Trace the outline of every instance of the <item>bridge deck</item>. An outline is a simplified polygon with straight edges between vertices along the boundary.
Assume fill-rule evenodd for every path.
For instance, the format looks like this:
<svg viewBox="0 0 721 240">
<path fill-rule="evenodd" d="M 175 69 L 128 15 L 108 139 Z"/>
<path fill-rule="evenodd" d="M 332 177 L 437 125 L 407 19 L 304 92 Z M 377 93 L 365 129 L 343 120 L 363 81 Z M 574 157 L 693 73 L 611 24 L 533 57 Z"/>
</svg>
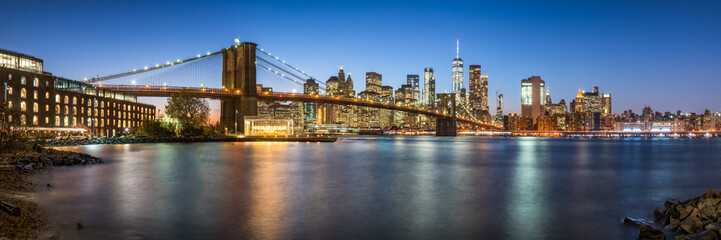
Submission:
<svg viewBox="0 0 721 240">
<path fill-rule="evenodd" d="M 425 109 L 382 102 L 361 100 L 354 98 L 345 98 L 334 96 L 312 95 L 304 94 L 273 92 L 274 93 L 266 92 L 258 94 L 258 99 L 262 101 L 296 101 L 360 106 L 386 109 L 426 115 L 434 117 L 452 117 L 451 115 L 432 110 Z M 225 89 L 182 87 L 156 86 L 117 85 L 98 85 L 99 88 L 141 96 L 158 97 L 170 97 L 173 93 L 188 92 L 203 98 L 222 99 L 239 97 L 243 95 L 239 91 L 233 91 Z M 490 123 L 477 121 L 461 117 L 456 117 L 459 122 L 479 126 L 490 129 L 502 129 L 502 126 Z"/>
</svg>

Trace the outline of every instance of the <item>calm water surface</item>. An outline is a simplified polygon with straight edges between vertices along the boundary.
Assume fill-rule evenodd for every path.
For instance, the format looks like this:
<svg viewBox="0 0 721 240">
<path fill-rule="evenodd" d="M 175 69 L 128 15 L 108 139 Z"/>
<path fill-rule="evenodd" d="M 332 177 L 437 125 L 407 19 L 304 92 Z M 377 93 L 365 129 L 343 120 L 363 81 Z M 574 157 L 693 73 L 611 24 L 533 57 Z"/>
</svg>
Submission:
<svg viewBox="0 0 721 240">
<path fill-rule="evenodd" d="M 106 163 L 87 167 L 61 167 L 37 177 L 40 184 L 51 183 L 54 189 L 33 194 L 48 210 L 48 215 L 56 225 L 45 234 L 54 233 L 65 239 L 451 239 L 636 239 L 637 228 L 621 226 L 620 220 L 624 215 L 652 219 L 652 210 L 668 199 L 686 199 L 704 192 L 709 188 L 721 188 L 721 139 L 579 139 L 557 138 L 421 137 L 383 137 L 344 137 L 335 143 L 220 143 L 97 145 L 61 148 L 102 157 Z M 80 221 L 85 227 L 77 231 L 75 224 Z"/>
</svg>

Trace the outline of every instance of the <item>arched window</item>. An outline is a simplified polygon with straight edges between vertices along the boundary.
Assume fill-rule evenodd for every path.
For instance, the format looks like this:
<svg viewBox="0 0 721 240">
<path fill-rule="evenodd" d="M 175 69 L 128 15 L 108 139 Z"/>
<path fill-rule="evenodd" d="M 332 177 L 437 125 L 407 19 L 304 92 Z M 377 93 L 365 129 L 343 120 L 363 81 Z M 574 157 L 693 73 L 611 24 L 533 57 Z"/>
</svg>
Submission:
<svg viewBox="0 0 721 240">
<path fill-rule="evenodd" d="M 77 126 L 77 122 L 76 119 L 77 121 L 76 117 L 73 117 L 72 120 L 72 126 Z"/>
<path fill-rule="evenodd" d="M 69 114 L 69 110 L 68 106 L 64 106 L 64 112 L 66 115 Z"/>
<path fill-rule="evenodd" d="M 45 97 L 47 99 L 49 99 L 49 92 L 46 92 Z"/>
<path fill-rule="evenodd" d="M 8 87 L 8 95 L 12 95 L 13 93 L 13 88 L 12 87 Z"/>
<path fill-rule="evenodd" d="M 34 87 L 38 87 L 38 80 L 39 79 L 35 78 L 33 80 L 33 85 Z"/>
<path fill-rule="evenodd" d="M 20 107 L 21 111 L 26 111 L 26 104 L 23 100 L 20 104 Z"/>
<path fill-rule="evenodd" d="M 21 98 L 26 98 L 27 93 L 25 88 L 22 88 L 21 91 Z"/>
<path fill-rule="evenodd" d="M 60 118 L 59 116 L 55 116 L 55 126 L 60 126 L 61 120 L 60 122 Z"/>
<path fill-rule="evenodd" d="M 56 104 L 55 109 L 56 114 L 60 114 L 61 112 L 60 111 L 60 107 L 61 106 L 57 105 Z"/>
<path fill-rule="evenodd" d="M 26 80 L 25 76 L 21 76 L 21 84 L 25 85 L 26 84 Z"/>
<path fill-rule="evenodd" d="M 75 97 L 73 97 L 72 102 L 72 104 L 75 104 L 73 105 L 77 104 L 77 98 Z"/>
<path fill-rule="evenodd" d="M 70 97 L 66 96 L 64 98 L 64 103 L 67 104 L 69 103 L 69 98 Z"/>
<path fill-rule="evenodd" d="M 45 106 L 45 110 L 46 112 L 49 111 L 49 105 L 46 104 Z"/>
<path fill-rule="evenodd" d="M 69 124 L 69 119 L 66 115 L 64 118 L 64 126 L 68 126 Z"/>
<path fill-rule="evenodd" d="M 58 94 L 56 94 L 55 99 L 56 102 L 59 103 L 60 103 L 60 95 Z"/>
<path fill-rule="evenodd" d="M 12 108 L 13 106 L 13 102 L 12 101 L 8 101 L 8 108 Z"/>
<path fill-rule="evenodd" d="M 104 119 L 101 119 L 101 123 L 100 127 L 104 127 L 105 126 Z"/>
<path fill-rule="evenodd" d="M 100 107 L 103 108 L 104 108 L 105 104 L 104 106 L 104 101 L 101 101 Z"/>
<path fill-rule="evenodd" d="M 49 117 L 45 117 L 45 124 L 48 124 L 49 122 Z"/>
<path fill-rule="evenodd" d="M 38 117 L 37 116 L 33 116 L 33 125 L 38 125 Z"/>
<path fill-rule="evenodd" d="M 26 125 L 26 117 L 25 115 L 21 115 L 20 120 L 21 121 L 21 125 Z"/>
<path fill-rule="evenodd" d="M 33 99 L 38 99 L 38 92 L 39 91 L 35 90 L 33 92 Z"/>
<path fill-rule="evenodd" d="M 39 111 L 39 107 L 37 103 L 33 103 L 33 112 L 37 112 Z"/>
<path fill-rule="evenodd" d="M 75 107 L 73 107 L 73 115 L 77 115 L 77 108 Z"/>
</svg>

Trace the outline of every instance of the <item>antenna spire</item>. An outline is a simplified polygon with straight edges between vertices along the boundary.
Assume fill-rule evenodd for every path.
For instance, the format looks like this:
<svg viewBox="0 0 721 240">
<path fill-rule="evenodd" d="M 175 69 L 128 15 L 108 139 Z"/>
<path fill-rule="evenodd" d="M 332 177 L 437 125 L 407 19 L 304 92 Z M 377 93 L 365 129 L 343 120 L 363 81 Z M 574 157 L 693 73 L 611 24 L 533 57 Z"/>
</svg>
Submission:
<svg viewBox="0 0 721 240">
<path fill-rule="evenodd" d="M 456 58 L 460 57 L 459 56 L 459 38 L 457 38 L 457 45 L 456 50 L 457 54 Z"/>
</svg>

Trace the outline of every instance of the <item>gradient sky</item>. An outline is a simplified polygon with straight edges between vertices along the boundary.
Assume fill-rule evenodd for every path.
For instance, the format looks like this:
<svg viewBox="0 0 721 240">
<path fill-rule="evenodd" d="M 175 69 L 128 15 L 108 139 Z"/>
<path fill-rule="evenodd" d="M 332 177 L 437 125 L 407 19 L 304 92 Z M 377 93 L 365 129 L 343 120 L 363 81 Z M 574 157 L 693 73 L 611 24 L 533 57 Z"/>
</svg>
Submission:
<svg viewBox="0 0 721 240">
<path fill-rule="evenodd" d="M 16 1 L 4 3 L 0 25 L 0 47 L 45 59 L 45 71 L 72 79 L 112 74 L 180 58 L 184 58 L 230 46 L 235 38 L 252 42 L 323 81 L 336 74 L 340 64 L 354 75 L 356 91 L 364 89 L 364 72 L 373 71 L 383 74 L 383 84 L 397 88 L 405 82 L 406 74 L 422 74 L 425 67 L 435 68 L 438 94 L 451 89 L 451 62 L 455 55 L 455 40 L 460 37 L 460 56 L 465 62 L 464 85 L 468 85 L 468 64 L 481 64 L 483 73 L 489 75 L 489 104 L 495 110 L 494 91 L 505 94 L 504 113 L 520 112 L 520 80 L 539 74 L 549 87 L 554 103 L 565 98 L 569 103 L 578 90 L 598 85 L 601 92 L 613 94 L 613 111 L 617 114 L 628 108 L 640 113 L 644 104 L 649 104 L 657 111 L 703 112 L 706 108 L 721 112 L 719 93 L 721 83 L 721 1 L 662 1 L 466 2 L 447 1 L 437 2 L 335 1 L 317 2 L 295 1 L 290 2 L 274 1 L 205 1 L 196 3 L 187 1 L 124 1 L 118 2 L 72 1 Z M 259 70 L 259 82 L 281 91 L 303 88 Z M 153 103 L 164 103 L 164 99 L 155 99 Z"/>
</svg>

